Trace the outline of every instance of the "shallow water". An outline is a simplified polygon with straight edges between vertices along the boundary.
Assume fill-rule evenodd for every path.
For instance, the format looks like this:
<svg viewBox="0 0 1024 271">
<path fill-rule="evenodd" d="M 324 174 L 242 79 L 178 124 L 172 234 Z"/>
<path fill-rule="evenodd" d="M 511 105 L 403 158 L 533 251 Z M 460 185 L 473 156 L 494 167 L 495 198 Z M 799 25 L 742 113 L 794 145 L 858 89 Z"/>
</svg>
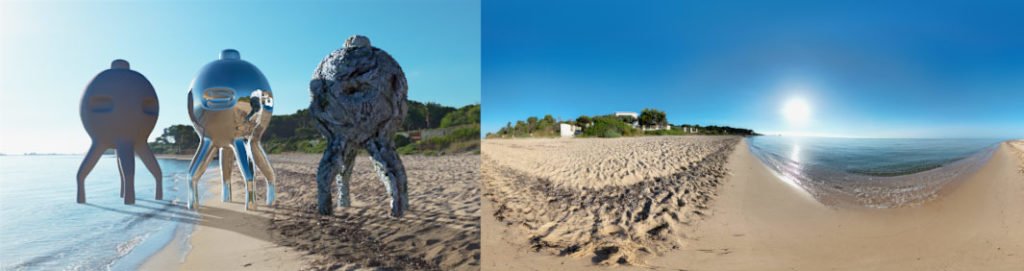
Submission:
<svg viewBox="0 0 1024 271">
<path fill-rule="evenodd" d="M 76 204 L 76 175 L 83 156 L 0 156 L 0 256 L 0 270 L 133 270 L 171 241 L 176 234 L 189 233 L 198 216 L 182 207 L 188 193 L 185 179 L 188 161 L 158 159 L 163 172 L 164 200 L 154 201 L 155 181 L 140 161 L 136 160 L 136 205 L 125 205 L 119 196 L 120 180 L 115 156 L 107 155 L 102 158 L 87 178 L 85 183 L 87 204 Z"/>
<path fill-rule="evenodd" d="M 749 138 L 750 151 L 784 180 L 805 190 L 822 202 L 829 205 L 857 205 L 879 208 L 897 207 L 911 205 L 935 198 L 945 186 L 962 176 L 977 171 L 988 159 L 1002 140 L 998 139 L 884 139 L 838 138 L 760 136 Z"/>
</svg>

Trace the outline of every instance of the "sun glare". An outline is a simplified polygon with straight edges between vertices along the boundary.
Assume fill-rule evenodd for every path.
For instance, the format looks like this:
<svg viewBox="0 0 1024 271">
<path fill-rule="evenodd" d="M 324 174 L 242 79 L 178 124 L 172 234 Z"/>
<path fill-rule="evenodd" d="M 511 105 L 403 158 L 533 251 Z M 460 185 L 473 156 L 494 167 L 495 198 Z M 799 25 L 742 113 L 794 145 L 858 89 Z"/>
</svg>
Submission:
<svg viewBox="0 0 1024 271">
<path fill-rule="evenodd" d="M 803 99 L 798 97 L 793 97 L 788 100 L 784 105 L 782 109 L 782 113 L 788 123 L 792 125 L 802 125 L 806 124 L 809 120 L 810 116 L 810 107 L 807 102 Z"/>
</svg>

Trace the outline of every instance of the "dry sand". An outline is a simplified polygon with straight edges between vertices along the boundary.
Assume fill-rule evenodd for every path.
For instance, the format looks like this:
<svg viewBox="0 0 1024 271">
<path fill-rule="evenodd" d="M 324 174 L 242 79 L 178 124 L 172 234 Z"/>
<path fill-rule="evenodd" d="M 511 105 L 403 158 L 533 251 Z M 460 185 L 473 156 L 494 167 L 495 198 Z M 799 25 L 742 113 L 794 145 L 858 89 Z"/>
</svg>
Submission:
<svg viewBox="0 0 1024 271">
<path fill-rule="evenodd" d="M 538 139 L 492 140 L 483 146 L 483 151 L 492 154 L 487 157 L 505 168 L 520 172 L 527 172 L 534 177 L 550 180 L 552 184 L 570 189 L 581 188 L 600 188 L 606 186 L 623 186 L 670 175 L 684 171 L 720 149 L 715 143 L 721 139 L 713 137 L 686 137 L 686 140 L 678 140 L 678 137 L 626 137 L 609 139 Z"/>
<path fill-rule="evenodd" d="M 1017 140 L 1015 141 L 1010 141 L 1008 144 L 1012 147 L 1018 158 L 1020 158 L 1023 162 L 1024 160 L 1024 140 Z M 1019 167 L 1019 171 L 1024 174 L 1024 163 L 1021 163 Z"/>
<path fill-rule="evenodd" d="M 607 139 L 567 139 L 485 140 L 483 144 L 482 179 L 485 197 L 490 200 L 484 222 L 485 268 L 517 269 L 516 262 L 533 263 L 531 259 L 520 258 L 510 263 L 505 261 L 520 251 L 540 251 L 545 254 L 585 258 L 594 263 L 642 264 L 645 258 L 679 247 L 682 239 L 676 230 L 699 219 L 725 175 L 725 161 L 740 137 L 716 137 L 688 136 L 684 137 L 646 137 Z M 633 175 L 632 181 L 622 182 L 607 179 Z"/>
<path fill-rule="evenodd" d="M 278 199 L 276 208 L 261 207 L 257 211 L 245 212 L 242 203 L 242 184 L 236 168 L 234 172 L 234 202 L 220 203 L 219 195 L 206 199 L 199 210 L 203 217 L 191 239 L 191 251 L 180 264 L 180 246 L 173 243 L 144 265 L 143 270 L 297 270 L 301 269 L 324 270 L 348 270 L 366 268 L 429 270 L 479 270 L 480 253 L 479 194 L 479 155 L 460 155 L 429 157 L 421 156 L 402 156 L 409 178 L 410 211 L 401 219 L 388 217 L 388 198 L 367 157 L 361 156 L 357 158 L 350 190 L 353 202 L 351 208 L 336 208 L 334 216 L 317 215 L 315 175 L 320 155 L 288 154 L 270 156 L 278 177 Z M 220 191 L 219 172 L 211 170 L 201 185 Z M 257 179 L 258 202 L 262 202 L 264 188 L 261 179 Z"/>
</svg>

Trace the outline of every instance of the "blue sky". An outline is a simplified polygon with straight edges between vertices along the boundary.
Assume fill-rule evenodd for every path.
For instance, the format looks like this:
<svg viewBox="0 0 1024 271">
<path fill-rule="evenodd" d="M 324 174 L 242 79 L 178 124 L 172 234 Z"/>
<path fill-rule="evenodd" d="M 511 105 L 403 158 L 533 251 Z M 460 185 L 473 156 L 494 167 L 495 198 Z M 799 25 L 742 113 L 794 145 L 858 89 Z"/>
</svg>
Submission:
<svg viewBox="0 0 1024 271">
<path fill-rule="evenodd" d="M 391 53 L 403 67 L 410 85 L 409 96 L 412 100 L 436 102 L 456 107 L 480 102 L 480 3 L 476 1 L 280 1 L 210 1 L 78 2 L 14 3 L 5 1 L 0 4 L 0 97 L 5 101 L 0 110 L 0 153 L 41 152 L 82 153 L 89 147 L 89 139 L 81 125 L 78 113 L 81 94 L 88 81 L 118 58 L 129 60 L 132 69 L 142 73 L 155 85 L 161 106 L 160 117 L 152 136 L 158 136 L 164 128 L 173 124 L 189 124 L 184 101 L 190 82 L 201 66 L 216 59 L 223 48 L 240 50 L 242 58 L 258 66 L 267 77 L 275 94 L 275 114 L 290 114 L 309 105 L 308 82 L 315 67 L 328 53 L 340 47 L 349 35 L 366 34 L 373 44 Z"/>
<path fill-rule="evenodd" d="M 754 129 L 762 133 L 862 137 L 1024 137 L 1024 15 L 1024 1 L 951 3 L 939 2 L 849 1 L 630 1 L 582 2 L 580 1 L 484 1 L 482 13 L 483 132 L 493 132 L 508 123 L 548 113 L 564 119 L 654 107 L 666 111 L 671 124 L 727 125 Z M 804 100 L 811 110 L 806 123 L 784 118 L 783 105 L 792 99 Z"/>
</svg>

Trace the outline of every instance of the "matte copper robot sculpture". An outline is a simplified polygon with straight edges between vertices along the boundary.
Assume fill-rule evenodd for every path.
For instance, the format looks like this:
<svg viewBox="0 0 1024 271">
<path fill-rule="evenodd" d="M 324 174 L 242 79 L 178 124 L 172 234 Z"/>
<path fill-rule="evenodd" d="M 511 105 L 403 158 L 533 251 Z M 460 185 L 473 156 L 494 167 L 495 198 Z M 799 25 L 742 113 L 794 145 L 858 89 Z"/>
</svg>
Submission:
<svg viewBox="0 0 1024 271">
<path fill-rule="evenodd" d="M 407 180 L 404 167 L 391 140 L 407 114 L 407 81 L 399 64 L 385 51 L 371 46 L 368 38 L 356 35 L 347 39 L 343 48 L 334 51 L 319 64 L 312 77 L 310 89 L 313 99 L 310 105 L 310 113 L 317 121 L 319 131 L 328 139 L 328 145 L 320 162 L 317 174 L 318 194 L 318 211 L 322 214 L 330 214 L 333 210 L 330 191 L 331 181 L 337 178 L 338 206 L 345 207 L 350 206 L 349 185 L 357 149 L 365 147 L 373 160 L 373 164 L 391 199 L 391 216 L 400 217 L 408 207 Z"/>
<path fill-rule="evenodd" d="M 196 208 L 199 200 L 198 182 L 213 158 L 212 151 L 219 151 L 222 181 L 222 201 L 231 201 L 231 164 L 236 161 L 245 181 L 245 206 L 246 210 L 255 208 L 255 189 L 253 185 L 254 175 L 253 162 L 265 178 L 267 190 L 266 199 L 267 205 L 272 205 L 275 197 L 275 176 L 260 142 L 262 136 L 270 122 L 273 109 L 273 95 L 267 80 L 258 68 L 250 63 L 241 59 L 238 51 L 231 49 L 222 50 L 220 59 L 203 66 L 193 81 L 188 94 L 188 113 L 201 141 L 189 168 L 191 195 L 188 204 L 189 208 Z"/>
<path fill-rule="evenodd" d="M 86 87 L 81 101 L 80 114 L 83 125 L 93 142 L 85 157 L 77 174 L 77 203 L 85 203 L 84 181 L 103 153 L 109 148 L 115 148 L 121 175 L 121 196 L 126 204 L 134 204 L 135 200 L 134 178 L 135 162 L 134 155 L 138 156 L 153 175 L 156 182 L 156 200 L 162 200 L 162 174 L 156 159 L 146 141 L 154 127 L 159 114 L 159 103 L 153 86 L 143 75 L 130 69 L 127 61 L 119 59 L 111 62 L 111 68 L 96 75 Z"/>
</svg>

